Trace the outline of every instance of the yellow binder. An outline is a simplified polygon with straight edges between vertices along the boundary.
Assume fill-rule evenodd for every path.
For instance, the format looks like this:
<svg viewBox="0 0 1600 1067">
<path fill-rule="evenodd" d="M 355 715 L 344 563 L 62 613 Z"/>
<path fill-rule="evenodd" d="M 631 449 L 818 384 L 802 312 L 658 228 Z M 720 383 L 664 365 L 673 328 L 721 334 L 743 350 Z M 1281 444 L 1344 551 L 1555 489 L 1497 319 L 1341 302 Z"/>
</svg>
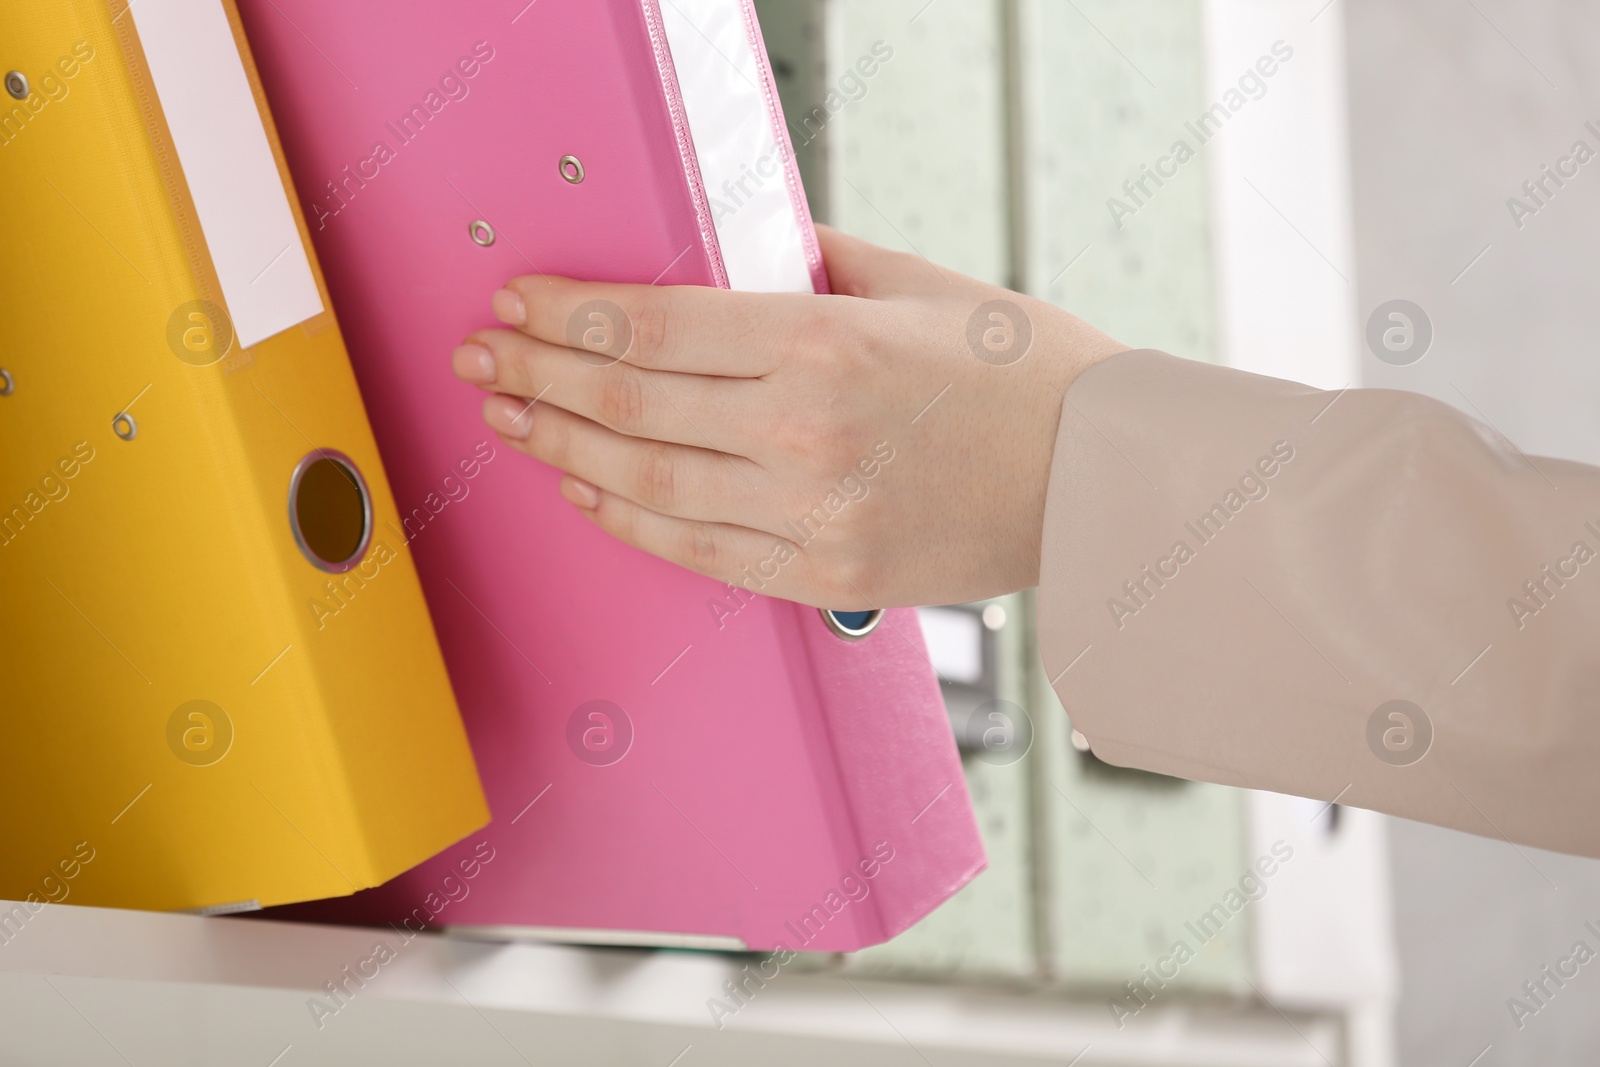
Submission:
<svg viewBox="0 0 1600 1067">
<path fill-rule="evenodd" d="M 383 882 L 483 825 L 489 816 L 392 498 L 232 4 L 222 0 L 0 1 L 0 522 L 0 897 L 26 903 L 0 909 L 0 940 L 18 936 L 43 901 L 165 909 L 229 909 L 340 895 Z"/>
</svg>

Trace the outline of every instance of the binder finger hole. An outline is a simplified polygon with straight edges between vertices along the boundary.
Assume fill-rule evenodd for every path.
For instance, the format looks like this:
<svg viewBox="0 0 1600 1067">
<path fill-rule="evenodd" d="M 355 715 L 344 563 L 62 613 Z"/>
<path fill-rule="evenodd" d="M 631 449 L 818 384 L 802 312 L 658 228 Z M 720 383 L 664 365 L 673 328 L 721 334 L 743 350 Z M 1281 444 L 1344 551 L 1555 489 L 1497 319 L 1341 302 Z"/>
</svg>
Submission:
<svg viewBox="0 0 1600 1067">
<path fill-rule="evenodd" d="M 131 441 L 137 436 L 138 427 L 134 418 L 125 411 L 115 416 L 112 422 L 112 427 L 115 434 L 125 441 Z"/>
<path fill-rule="evenodd" d="M 838 636 L 846 640 L 859 640 L 867 636 L 876 629 L 882 620 L 884 612 L 879 609 L 865 611 L 844 611 L 822 610 L 822 615 L 830 630 Z"/>
<path fill-rule="evenodd" d="M 559 164 L 560 173 L 565 180 L 572 184 L 581 183 L 585 177 L 585 171 L 582 163 L 577 157 L 569 154 L 562 157 Z"/>
<path fill-rule="evenodd" d="M 303 457 L 292 474 L 289 498 L 290 525 L 297 545 L 308 560 L 319 569 L 332 573 L 341 573 L 354 568 L 364 555 L 371 538 L 373 518 L 370 493 L 362 475 L 348 456 L 330 449 L 319 449 Z"/>
</svg>

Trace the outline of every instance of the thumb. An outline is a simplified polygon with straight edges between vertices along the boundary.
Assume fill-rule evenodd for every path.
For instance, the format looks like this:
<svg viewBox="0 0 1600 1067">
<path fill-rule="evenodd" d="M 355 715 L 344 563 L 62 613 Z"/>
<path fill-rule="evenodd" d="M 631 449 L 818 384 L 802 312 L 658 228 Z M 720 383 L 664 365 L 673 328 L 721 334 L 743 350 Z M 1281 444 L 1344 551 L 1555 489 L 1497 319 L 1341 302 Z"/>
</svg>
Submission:
<svg viewBox="0 0 1600 1067">
<path fill-rule="evenodd" d="M 831 289 L 835 294 L 868 299 L 886 299 L 923 290 L 939 277 L 932 265 L 920 257 L 890 250 L 819 224 L 816 230 Z"/>
</svg>

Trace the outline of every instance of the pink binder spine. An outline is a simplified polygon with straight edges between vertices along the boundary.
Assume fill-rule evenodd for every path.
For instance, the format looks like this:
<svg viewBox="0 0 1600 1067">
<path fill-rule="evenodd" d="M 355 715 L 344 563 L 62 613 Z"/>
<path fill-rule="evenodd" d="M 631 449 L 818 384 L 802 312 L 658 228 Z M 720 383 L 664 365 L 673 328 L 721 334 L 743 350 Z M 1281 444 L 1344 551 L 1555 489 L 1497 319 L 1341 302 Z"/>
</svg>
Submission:
<svg viewBox="0 0 1600 1067">
<path fill-rule="evenodd" d="M 887 940 L 912 925 L 983 870 L 986 864 L 960 762 L 948 753 L 949 726 L 937 680 L 933 675 L 915 610 L 889 609 L 872 635 L 860 642 L 844 641 L 821 622 L 820 614 L 796 605 L 801 643 L 808 658 L 841 783 L 848 783 L 846 801 L 856 834 L 849 848 L 855 856 L 873 856 L 883 843 L 893 850 L 894 859 L 881 868 L 874 887 L 878 923 L 873 941 Z"/>
<path fill-rule="evenodd" d="M 669 23 L 707 5 L 753 17 L 745 0 L 679 0 L 666 12 L 650 0 L 543 0 L 515 11 L 488 0 L 440 5 L 431 0 L 238 0 L 388 470 L 407 520 L 397 535 L 414 554 L 494 817 L 490 827 L 381 888 L 292 911 L 296 918 L 530 929 L 566 939 L 846 951 L 880 941 L 907 927 L 981 870 L 985 861 L 951 733 L 913 611 L 896 610 L 860 641 L 838 636 L 816 609 L 741 592 L 652 558 L 604 535 L 558 498 L 558 473 L 498 445 L 480 421 L 481 393 L 450 375 L 448 353 L 469 331 L 489 325 L 488 295 L 515 274 L 543 272 L 619 282 L 727 286 L 732 266 L 692 135 L 706 117 L 685 94 L 694 71 L 674 64 Z M 774 270 L 748 232 L 739 239 L 744 271 L 802 289 L 827 285 L 786 132 L 765 67 L 760 114 L 712 110 L 711 117 L 767 125 L 787 172 L 764 187 L 765 200 L 731 225 L 793 220 Z M 591 762 L 575 746 L 571 723 L 593 701 L 608 701 L 629 717 L 631 745 L 618 760 Z M 736 37 L 764 65 L 757 28 L 745 20 Z M 569 153 L 581 159 L 587 175 L 575 182 L 556 166 Z M 493 226 L 495 240 L 477 242 L 476 219 Z"/>
<path fill-rule="evenodd" d="M 716 235 L 714 222 L 689 127 L 686 110 L 657 0 L 640 0 L 640 11 L 644 19 L 665 102 L 672 119 L 673 132 L 678 145 L 684 176 L 688 183 L 700 230 L 711 268 L 713 285 L 720 288 L 729 288 L 729 280 Z"/>
<path fill-rule="evenodd" d="M 831 291 L 807 198 L 802 183 L 791 138 L 789 134 L 753 0 L 740 0 L 747 33 L 758 65 L 762 91 L 768 116 L 782 153 L 786 182 L 804 244 L 805 254 L 814 293 L 825 294 Z"/>
</svg>

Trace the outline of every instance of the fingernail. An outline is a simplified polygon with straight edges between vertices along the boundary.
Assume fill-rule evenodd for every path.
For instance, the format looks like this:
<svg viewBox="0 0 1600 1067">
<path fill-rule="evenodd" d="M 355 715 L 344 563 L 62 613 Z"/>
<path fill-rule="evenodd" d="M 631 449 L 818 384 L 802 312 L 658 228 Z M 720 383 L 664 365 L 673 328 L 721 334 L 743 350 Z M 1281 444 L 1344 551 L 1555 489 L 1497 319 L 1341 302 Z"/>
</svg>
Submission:
<svg viewBox="0 0 1600 1067">
<path fill-rule="evenodd" d="M 492 300 L 493 313 L 499 320 L 508 325 L 520 327 L 525 324 L 527 319 L 525 305 L 519 294 L 507 289 L 501 289 L 494 294 Z"/>
<path fill-rule="evenodd" d="M 484 411 L 485 422 L 498 433 L 517 440 L 526 438 L 531 431 L 533 403 L 516 398 L 496 395 L 485 402 Z"/>
<path fill-rule="evenodd" d="M 560 490 L 565 499 L 581 508 L 592 510 L 598 506 L 600 499 L 599 490 L 593 485 L 567 474 L 561 479 Z"/>
<path fill-rule="evenodd" d="M 494 381 L 496 366 L 492 352 L 484 346 L 476 343 L 468 343 L 457 348 L 452 355 L 452 365 L 454 373 L 463 380 L 470 383 L 482 384 Z"/>
</svg>

